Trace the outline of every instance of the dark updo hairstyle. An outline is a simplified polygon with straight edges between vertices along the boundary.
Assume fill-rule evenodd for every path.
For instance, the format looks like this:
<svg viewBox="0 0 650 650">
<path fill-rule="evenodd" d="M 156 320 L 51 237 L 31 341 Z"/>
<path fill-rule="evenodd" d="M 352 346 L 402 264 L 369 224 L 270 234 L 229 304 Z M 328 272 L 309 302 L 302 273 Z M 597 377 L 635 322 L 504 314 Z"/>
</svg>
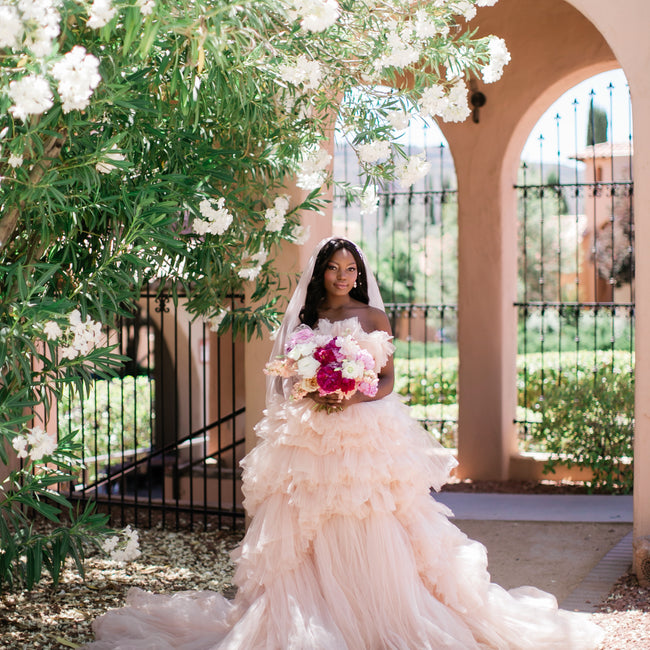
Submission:
<svg viewBox="0 0 650 650">
<path fill-rule="evenodd" d="M 367 279 L 365 265 L 358 249 L 354 243 L 346 239 L 340 238 L 332 238 L 326 242 L 317 255 L 312 276 L 306 291 L 305 304 L 299 315 L 300 321 L 310 327 L 314 327 L 319 318 L 318 311 L 327 296 L 324 284 L 324 273 L 331 258 L 339 250 L 346 249 L 353 255 L 357 268 L 357 274 L 356 286 L 349 293 L 350 297 L 365 304 L 369 304 Z"/>
</svg>

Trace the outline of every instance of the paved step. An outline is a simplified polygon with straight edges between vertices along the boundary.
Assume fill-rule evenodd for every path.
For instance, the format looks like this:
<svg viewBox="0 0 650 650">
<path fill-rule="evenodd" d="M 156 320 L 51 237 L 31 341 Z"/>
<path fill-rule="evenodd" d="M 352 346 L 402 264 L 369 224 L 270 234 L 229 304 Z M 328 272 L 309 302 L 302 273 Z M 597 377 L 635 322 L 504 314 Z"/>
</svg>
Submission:
<svg viewBox="0 0 650 650">
<path fill-rule="evenodd" d="M 633 523 L 633 497 L 629 495 L 531 495 L 482 493 L 440 492 L 434 495 L 436 501 L 445 504 L 453 511 L 455 518 L 471 520 L 534 521 L 575 522 L 614 523 Z"/>
</svg>

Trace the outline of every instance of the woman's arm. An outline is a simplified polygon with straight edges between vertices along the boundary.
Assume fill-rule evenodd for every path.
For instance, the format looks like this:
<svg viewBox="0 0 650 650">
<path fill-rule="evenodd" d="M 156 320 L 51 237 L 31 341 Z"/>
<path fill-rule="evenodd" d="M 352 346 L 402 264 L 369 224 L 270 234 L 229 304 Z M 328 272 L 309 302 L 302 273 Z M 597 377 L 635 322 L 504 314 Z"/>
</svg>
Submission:
<svg viewBox="0 0 650 650">
<path fill-rule="evenodd" d="M 391 353 L 386 363 L 380 371 L 378 375 L 379 381 L 378 390 L 375 396 L 371 397 L 364 394 L 358 391 L 350 398 L 342 401 L 342 406 L 348 406 L 352 404 L 377 400 L 389 395 L 392 391 L 394 386 L 394 369 L 393 356 Z M 371 309 L 369 312 L 369 331 L 383 331 L 392 336 L 392 331 L 390 326 L 390 322 L 386 313 L 378 309 Z"/>
</svg>

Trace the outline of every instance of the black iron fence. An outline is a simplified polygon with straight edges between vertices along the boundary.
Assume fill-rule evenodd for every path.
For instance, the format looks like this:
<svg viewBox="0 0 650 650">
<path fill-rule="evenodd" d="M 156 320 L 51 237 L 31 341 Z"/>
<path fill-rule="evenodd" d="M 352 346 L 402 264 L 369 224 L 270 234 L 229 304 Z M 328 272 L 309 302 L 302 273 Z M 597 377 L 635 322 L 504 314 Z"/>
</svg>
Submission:
<svg viewBox="0 0 650 650">
<path fill-rule="evenodd" d="M 119 376 L 111 380 L 96 379 L 87 394 L 81 396 L 70 391 L 56 407 L 59 432 L 75 432 L 82 447 L 83 468 L 69 488 L 69 498 L 94 501 L 111 512 L 113 524 L 181 526 L 198 524 L 230 527 L 243 524 L 243 517 L 239 463 L 244 453 L 243 356 L 231 336 L 218 337 L 204 321 L 193 321 L 185 309 L 182 294 L 175 303 L 169 293 L 151 287 L 144 292 L 132 317 L 122 318 L 107 333 L 108 341 L 117 345 L 117 351 L 128 358 Z"/>
</svg>

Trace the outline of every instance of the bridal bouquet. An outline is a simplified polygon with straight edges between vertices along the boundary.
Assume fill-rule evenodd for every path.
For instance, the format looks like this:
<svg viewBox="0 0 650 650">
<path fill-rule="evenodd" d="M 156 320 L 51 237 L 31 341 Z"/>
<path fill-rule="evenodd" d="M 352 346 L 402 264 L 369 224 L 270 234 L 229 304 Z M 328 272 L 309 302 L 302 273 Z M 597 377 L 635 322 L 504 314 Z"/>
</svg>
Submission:
<svg viewBox="0 0 650 650">
<path fill-rule="evenodd" d="M 352 335 L 346 335 L 331 337 L 317 333 L 306 326 L 301 326 L 291 336 L 285 347 L 285 354 L 267 363 L 264 372 L 267 374 L 296 379 L 291 392 L 292 399 L 297 400 L 310 393 L 318 391 L 321 396 L 338 393 L 342 398 L 348 398 L 357 391 L 372 397 L 376 395 L 378 387 L 378 379 L 374 359 L 370 353 L 359 346 Z"/>
</svg>

